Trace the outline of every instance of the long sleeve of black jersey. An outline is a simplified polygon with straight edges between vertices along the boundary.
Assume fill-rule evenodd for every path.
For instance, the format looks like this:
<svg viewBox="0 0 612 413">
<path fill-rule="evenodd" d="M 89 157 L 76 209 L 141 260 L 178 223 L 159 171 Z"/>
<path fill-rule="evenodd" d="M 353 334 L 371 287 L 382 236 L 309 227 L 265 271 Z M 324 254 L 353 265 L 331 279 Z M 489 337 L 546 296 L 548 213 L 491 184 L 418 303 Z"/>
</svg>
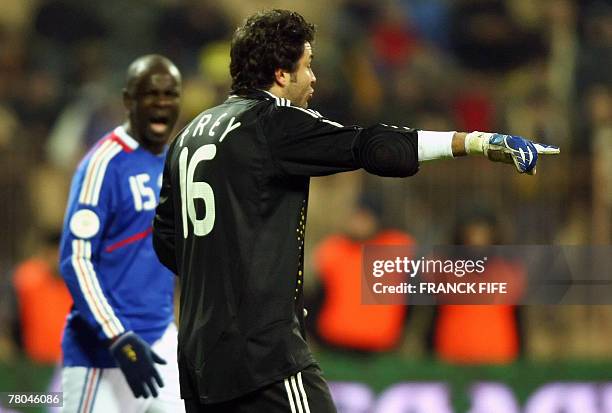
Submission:
<svg viewBox="0 0 612 413">
<path fill-rule="evenodd" d="M 363 168 L 369 172 L 380 176 L 403 177 L 415 174 L 418 170 L 418 138 L 416 129 L 393 127 L 380 124 L 365 128 L 357 126 L 345 126 L 325 118 L 317 112 L 292 106 L 275 106 L 263 126 L 265 135 L 274 161 L 281 172 L 292 175 L 319 176 Z"/>
<path fill-rule="evenodd" d="M 153 243 L 154 249 L 161 263 L 174 273 L 178 275 L 178 269 L 176 261 L 175 238 L 175 219 L 171 183 L 169 170 L 170 154 L 165 163 L 163 173 L 163 177 L 159 200 L 153 224 Z"/>
</svg>

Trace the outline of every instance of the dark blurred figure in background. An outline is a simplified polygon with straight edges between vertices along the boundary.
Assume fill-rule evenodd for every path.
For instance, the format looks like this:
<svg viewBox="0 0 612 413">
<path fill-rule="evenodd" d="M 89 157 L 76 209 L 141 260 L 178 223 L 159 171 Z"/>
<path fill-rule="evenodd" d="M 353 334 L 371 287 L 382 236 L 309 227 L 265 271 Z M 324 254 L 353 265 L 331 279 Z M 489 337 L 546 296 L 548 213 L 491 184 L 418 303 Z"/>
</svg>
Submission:
<svg viewBox="0 0 612 413">
<path fill-rule="evenodd" d="M 437 313 L 433 320 L 432 342 L 433 352 L 441 360 L 452 363 L 467 364 L 506 364 L 515 360 L 521 355 L 521 336 L 516 305 L 442 305 L 437 308 Z M 494 215 L 485 211 L 474 211 L 460 220 L 455 232 L 455 245 L 486 246 L 499 244 L 501 239 L 499 226 Z M 495 278 L 514 279 L 523 277 L 520 267 L 498 258 L 491 258 L 487 263 L 485 272 L 487 276 L 494 274 Z"/>
<path fill-rule="evenodd" d="M 612 242 L 612 148 L 612 69 L 612 2 L 600 0 L 585 1 L 582 29 L 582 51 L 578 65 L 576 91 L 581 103 L 582 117 L 580 124 L 581 139 L 587 143 L 580 146 L 584 150 L 590 146 L 593 164 L 592 187 L 593 191 L 592 228 L 592 243 L 602 245 Z"/>
<path fill-rule="evenodd" d="M 6 277 L 4 273 L 0 275 L 0 364 L 11 363 L 15 360 L 17 349 L 17 332 L 19 328 L 16 313 L 16 303 L 14 299 L 12 287 L 9 282 L 10 277 Z"/>
<path fill-rule="evenodd" d="M 345 233 L 331 235 L 323 240 L 316 248 L 314 254 L 314 266 L 321 283 L 317 297 L 313 299 L 311 309 L 313 313 L 308 319 L 311 324 L 311 329 L 320 343 L 328 347 L 359 351 L 365 353 L 387 351 L 394 349 L 401 343 L 407 307 L 400 305 L 365 305 L 361 303 L 361 283 L 363 246 L 367 244 L 386 245 L 413 245 L 414 241 L 411 236 L 399 230 L 381 228 L 381 219 L 383 210 L 382 202 L 372 194 L 364 193 L 359 199 L 351 215 L 347 216 Z"/>
<path fill-rule="evenodd" d="M 222 7 L 215 3 L 192 0 L 173 3 L 165 12 L 160 14 L 157 22 L 156 33 L 158 44 L 162 45 L 164 54 L 177 63 L 178 66 L 190 68 L 197 67 L 201 49 L 207 44 L 215 41 L 226 40 L 228 35 L 233 29 Z"/>
<path fill-rule="evenodd" d="M 452 51 L 465 67 L 488 72 L 502 72 L 515 68 L 536 57 L 546 53 L 546 45 L 541 32 L 528 30 L 510 12 L 508 2 L 501 0 L 464 0 L 453 2 L 450 33 Z"/>
</svg>

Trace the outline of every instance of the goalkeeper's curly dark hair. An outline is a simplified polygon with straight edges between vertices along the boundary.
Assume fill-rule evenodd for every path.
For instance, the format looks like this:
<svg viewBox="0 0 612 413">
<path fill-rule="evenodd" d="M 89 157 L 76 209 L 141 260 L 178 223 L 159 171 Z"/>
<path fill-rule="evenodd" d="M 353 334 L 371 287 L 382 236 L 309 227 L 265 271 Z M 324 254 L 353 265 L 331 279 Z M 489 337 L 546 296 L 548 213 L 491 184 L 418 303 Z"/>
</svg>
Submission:
<svg viewBox="0 0 612 413">
<path fill-rule="evenodd" d="M 291 73 L 297 69 L 297 64 L 304 51 L 304 43 L 313 41 L 315 32 L 315 26 L 309 23 L 298 13 L 286 10 L 275 9 L 268 11 L 260 12 L 248 18 L 243 25 L 236 30 L 232 39 L 230 55 L 230 72 L 232 79 L 232 91 L 236 92 L 248 88 L 267 89 L 274 83 L 275 72 L 278 67 Z"/>
</svg>

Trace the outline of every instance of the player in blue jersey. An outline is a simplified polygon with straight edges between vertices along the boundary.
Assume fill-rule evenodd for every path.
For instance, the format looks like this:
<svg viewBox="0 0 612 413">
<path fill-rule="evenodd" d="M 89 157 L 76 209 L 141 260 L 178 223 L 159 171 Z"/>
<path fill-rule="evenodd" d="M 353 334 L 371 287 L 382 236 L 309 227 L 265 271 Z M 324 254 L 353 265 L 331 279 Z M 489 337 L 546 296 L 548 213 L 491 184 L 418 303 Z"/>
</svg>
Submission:
<svg viewBox="0 0 612 413">
<path fill-rule="evenodd" d="M 129 66 L 123 99 L 127 114 L 126 122 L 106 135 L 92 148 L 79 165 L 73 179 L 63 229 L 60 258 L 61 271 L 75 302 L 68 317 L 62 342 L 63 356 L 62 380 L 64 395 L 64 412 L 179 412 L 185 410 L 179 395 L 176 334 L 176 327 L 173 321 L 173 274 L 159 262 L 152 247 L 151 226 L 160 191 L 161 177 L 168 141 L 178 116 L 182 76 L 175 65 L 163 56 L 147 55 L 137 59 Z"/>
</svg>

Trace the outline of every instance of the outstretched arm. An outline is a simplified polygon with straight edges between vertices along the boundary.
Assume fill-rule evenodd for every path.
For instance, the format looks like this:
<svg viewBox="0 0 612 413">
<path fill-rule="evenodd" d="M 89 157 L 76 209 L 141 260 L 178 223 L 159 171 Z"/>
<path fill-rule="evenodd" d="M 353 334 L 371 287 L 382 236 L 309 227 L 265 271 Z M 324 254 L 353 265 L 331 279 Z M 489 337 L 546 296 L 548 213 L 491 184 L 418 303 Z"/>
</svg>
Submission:
<svg viewBox="0 0 612 413">
<path fill-rule="evenodd" d="M 484 155 L 493 162 L 513 163 L 519 173 L 527 173 L 532 175 L 536 174 L 536 166 L 539 155 L 548 155 L 560 153 L 560 149 L 555 146 L 536 143 L 520 136 L 481 132 L 439 132 L 419 131 L 419 163 L 438 159 L 471 155 Z"/>
</svg>

